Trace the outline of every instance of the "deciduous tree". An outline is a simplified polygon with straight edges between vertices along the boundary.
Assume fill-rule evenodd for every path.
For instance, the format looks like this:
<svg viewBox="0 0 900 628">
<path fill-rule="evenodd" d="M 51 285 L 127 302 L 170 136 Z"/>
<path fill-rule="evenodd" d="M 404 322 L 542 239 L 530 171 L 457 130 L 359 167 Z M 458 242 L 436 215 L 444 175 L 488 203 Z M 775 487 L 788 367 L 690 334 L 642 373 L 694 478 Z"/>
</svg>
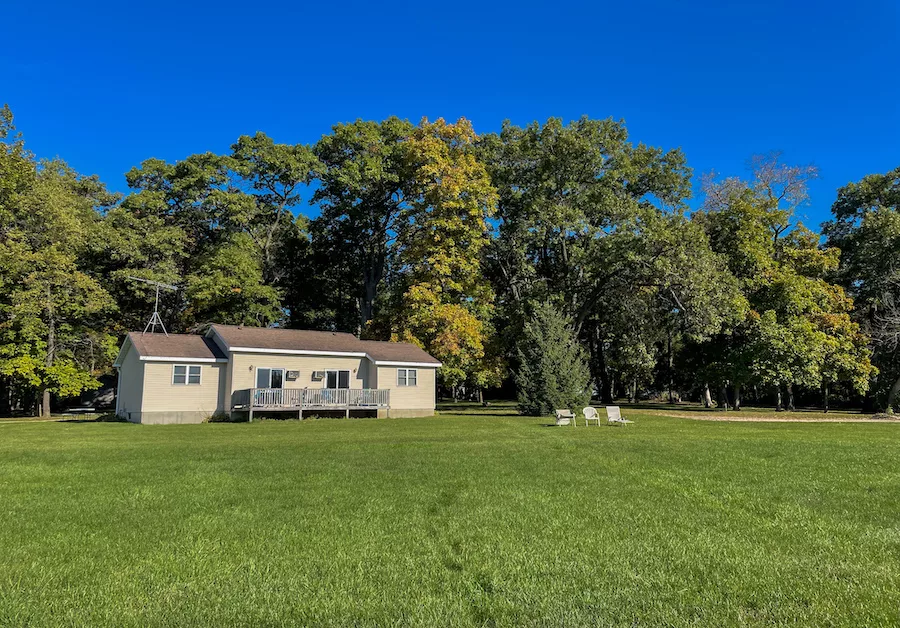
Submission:
<svg viewBox="0 0 900 628">
<path fill-rule="evenodd" d="M 500 384 L 501 366 L 496 356 L 485 356 L 493 305 L 493 292 L 481 269 L 482 251 L 489 241 L 488 218 L 492 216 L 496 205 L 496 194 L 484 165 L 478 159 L 474 149 L 476 134 L 465 118 L 451 124 L 439 119 L 433 123 L 424 119 L 411 135 L 406 146 L 417 186 L 408 197 L 408 209 L 404 213 L 405 226 L 399 235 L 399 264 L 404 270 L 395 287 L 403 293 L 397 300 L 398 307 L 387 313 L 392 331 L 401 338 L 419 344 L 443 362 L 439 375 L 443 384 L 452 390 L 465 382 L 477 388 Z"/>
<path fill-rule="evenodd" d="M 896 303 L 900 302 L 900 217 L 900 167 L 886 173 L 866 176 L 861 181 L 849 184 L 838 190 L 838 197 L 832 207 L 833 219 L 824 225 L 823 230 L 828 246 L 841 250 L 841 261 L 835 277 L 854 299 L 856 307 L 855 319 L 874 340 L 874 362 L 882 372 L 876 382 L 879 405 L 885 409 L 894 409 L 900 389 L 900 364 L 895 340 Z"/>
</svg>

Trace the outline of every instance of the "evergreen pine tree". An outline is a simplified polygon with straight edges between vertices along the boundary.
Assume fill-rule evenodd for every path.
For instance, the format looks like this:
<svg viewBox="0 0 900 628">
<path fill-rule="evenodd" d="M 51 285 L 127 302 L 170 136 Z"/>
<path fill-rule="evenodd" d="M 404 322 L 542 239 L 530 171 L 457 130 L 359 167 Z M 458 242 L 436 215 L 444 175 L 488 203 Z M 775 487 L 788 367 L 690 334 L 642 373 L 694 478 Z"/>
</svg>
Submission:
<svg viewBox="0 0 900 628">
<path fill-rule="evenodd" d="M 550 303 L 543 303 L 536 307 L 533 317 L 525 326 L 518 350 L 520 366 L 515 377 L 518 390 L 519 409 L 523 414 L 537 416 L 550 414 L 556 409 L 571 408 L 576 410 L 590 402 L 590 374 L 585 353 L 575 337 L 570 320 Z"/>
</svg>

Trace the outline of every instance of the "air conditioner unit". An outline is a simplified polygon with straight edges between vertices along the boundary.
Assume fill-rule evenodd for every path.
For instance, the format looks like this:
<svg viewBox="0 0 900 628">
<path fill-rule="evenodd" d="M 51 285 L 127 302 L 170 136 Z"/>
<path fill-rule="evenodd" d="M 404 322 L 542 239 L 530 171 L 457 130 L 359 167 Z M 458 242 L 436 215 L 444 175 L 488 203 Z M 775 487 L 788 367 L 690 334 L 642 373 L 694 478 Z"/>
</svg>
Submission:
<svg viewBox="0 0 900 628">
<path fill-rule="evenodd" d="M 312 380 L 315 381 L 320 381 L 326 378 L 326 373 L 323 371 L 313 371 L 312 374 Z"/>
</svg>

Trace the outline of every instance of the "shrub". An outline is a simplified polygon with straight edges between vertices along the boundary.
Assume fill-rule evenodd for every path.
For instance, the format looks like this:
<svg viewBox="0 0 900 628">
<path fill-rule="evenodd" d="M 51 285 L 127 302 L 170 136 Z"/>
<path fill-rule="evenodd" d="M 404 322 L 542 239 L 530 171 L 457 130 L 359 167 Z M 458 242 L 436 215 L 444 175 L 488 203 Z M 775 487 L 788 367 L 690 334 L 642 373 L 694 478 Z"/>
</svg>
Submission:
<svg viewBox="0 0 900 628">
<path fill-rule="evenodd" d="M 519 368 L 515 375 L 518 392 L 519 409 L 524 415 L 541 416 L 551 414 L 555 409 L 568 408 L 576 409 L 590 402 L 590 374 L 585 353 L 575 337 L 570 320 L 549 302 L 536 306 L 532 319 L 525 326 L 518 348 Z"/>
<path fill-rule="evenodd" d="M 223 412 L 217 412 L 205 418 L 205 422 L 209 423 L 232 422 L 235 420 L 231 416 Z"/>
<path fill-rule="evenodd" d="M 109 413 L 102 414 L 93 419 L 98 422 L 127 422 L 127 418 L 123 415 L 118 415 L 113 412 L 107 412 Z"/>
</svg>

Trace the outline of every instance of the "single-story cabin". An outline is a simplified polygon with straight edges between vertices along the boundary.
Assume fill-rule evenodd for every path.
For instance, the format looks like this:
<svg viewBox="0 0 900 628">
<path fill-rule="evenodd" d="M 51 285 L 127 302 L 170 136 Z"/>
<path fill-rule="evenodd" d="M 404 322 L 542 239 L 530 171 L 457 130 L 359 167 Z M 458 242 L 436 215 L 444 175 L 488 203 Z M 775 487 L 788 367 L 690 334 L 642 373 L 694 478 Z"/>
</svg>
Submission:
<svg viewBox="0 0 900 628">
<path fill-rule="evenodd" d="M 252 421 L 254 412 L 291 412 L 300 417 L 325 411 L 395 417 L 433 416 L 436 398 L 436 370 L 442 363 L 413 344 L 362 340 L 348 333 L 219 325 L 212 325 L 205 335 L 130 332 L 124 341 L 114 364 L 118 372 L 116 413 L 135 423 L 201 423 L 210 416 L 246 413 Z"/>
</svg>

